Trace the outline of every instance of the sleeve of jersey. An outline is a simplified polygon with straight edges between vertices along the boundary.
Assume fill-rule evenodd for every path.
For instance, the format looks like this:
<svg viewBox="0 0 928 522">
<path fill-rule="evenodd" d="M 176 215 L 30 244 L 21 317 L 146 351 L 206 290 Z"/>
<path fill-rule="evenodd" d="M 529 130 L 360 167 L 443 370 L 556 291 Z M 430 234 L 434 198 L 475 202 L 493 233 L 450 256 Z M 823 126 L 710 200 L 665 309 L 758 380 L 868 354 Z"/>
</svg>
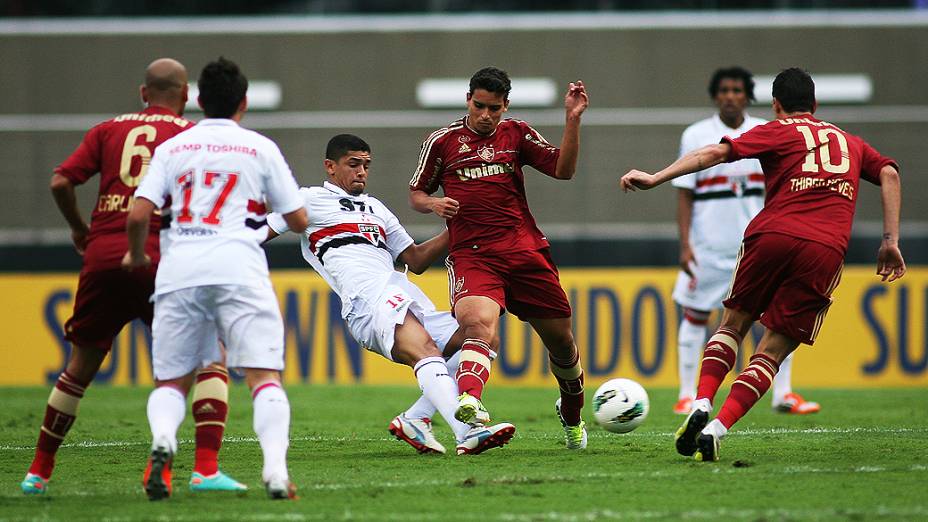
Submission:
<svg viewBox="0 0 928 522">
<path fill-rule="evenodd" d="M 66 178 L 76 185 L 83 184 L 100 170 L 101 146 L 100 127 L 96 126 L 86 133 L 78 147 L 67 159 L 54 169 L 54 172 Z"/>
<path fill-rule="evenodd" d="M 757 158 L 764 153 L 768 153 L 777 146 L 773 130 L 769 124 L 768 124 L 754 127 L 737 138 L 733 138 L 726 136 L 721 139 L 719 143 L 728 143 L 731 147 L 727 161 L 731 162 L 746 158 Z"/>
<path fill-rule="evenodd" d="M 171 192 L 171 186 L 169 180 L 168 170 L 164 154 L 158 154 L 158 149 L 156 149 L 150 163 L 149 168 L 133 195 L 137 198 L 145 198 L 155 204 L 156 208 L 162 208 Z"/>
<path fill-rule="evenodd" d="M 419 190 L 429 194 L 434 193 L 438 188 L 440 184 L 441 156 L 440 158 L 441 141 L 441 137 L 446 134 L 445 129 L 441 129 L 431 134 L 422 144 L 416 169 L 410 181 L 410 190 Z"/>
<path fill-rule="evenodd" d="M 672 186 L 683 189 L 695 190 L 696 182 L 696 173 L 692 173 L 673 179 L 671 182 Z M 681 137 L 679 157 L 681 157 L 690 152 L 693 148 L 688 134 L 685 131 Z"/>
<path fill-rule="evenodd" d="M 413 239 L 393 214 L 390 212 L 386 218 L 386 245 L 394 260 L 406 249 L 415 242 Z"/>
<path fill-rule="evenodd" d="M 286 222 L 281 214 L 277 212 L 273 212 L 267 215 L 267 224 L 273 231 L 279 235 L 282 235 L 289 231 L 289 227 L 287 226 Z"/>
<path fill-rule="evenodd" d="M 544 137 L 528 124 L 524 122 L 520 122 L 521 139 L 520 150 L 520 157 L 523 164 L 531 166 L 548 176 L 554 177 L 560 152 L 558 148 L 548 142 Z"/>
<path fill-rule="evenodd" d="M 898 163 L 894 160 L 881 154 L 866 142 L 861 139 L 863 148 L 862 154 L 861 173 L 861 178 L 866 180 L 871 183 L 877 185 L 881 185 L 879 174 L 883 167 L 891 164 L 898 172 L 900 169 Z"/>
<path fill-rule="evenodd" d="M 268 153 L 268 168 L 265 189 L 270 203 L 274 211 L 282 214 L 286 214 L 298 210 L 304 203 L 299 191 L 299 187 L 289 167 L 277 146 L 273 144 Z"/>
</svg>

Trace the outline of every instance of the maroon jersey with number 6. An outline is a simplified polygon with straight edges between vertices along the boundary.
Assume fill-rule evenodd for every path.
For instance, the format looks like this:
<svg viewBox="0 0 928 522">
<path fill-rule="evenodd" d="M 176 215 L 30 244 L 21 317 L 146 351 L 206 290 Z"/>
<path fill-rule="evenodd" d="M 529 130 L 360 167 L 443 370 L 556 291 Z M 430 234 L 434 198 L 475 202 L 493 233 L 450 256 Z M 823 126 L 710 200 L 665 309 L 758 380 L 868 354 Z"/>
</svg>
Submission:
<svg viewBox="0 0 928 522">
<path fill-rule="evenodd" d="M 154 106 L 137 113 L 124 114 L 98 124 L 88 131 L 78 148 L 54 171 L 77 185 L 83 184 L 96 174 L 101 173 L 98 197 L 92 213 L 88 244 L 84 257 L 84 270 L 103 270 L 119 268 L 121 260 L 127 249 L 126 220 L 135 190 L 147 170 L 154 149 L 164 141 L 191 127 L 192 123 L 163 107 Z M 160 219 L 152 219 L 146 252 L 156 264 L 159 258 L 158 243 Z"/>
<path fill-rule="evenodd" d="M 524 183 L 523 165 L 529 165 L 549 176 L 554 175 L 560 151 L 525 122 L 511 119 L 501 121 L 494 132 L 487 136 L 476 133 L 467 126 L 465 117 L 431 134 L 422 145 L 418 165 L 410 183 L 410 188 L 432 194 L 441 186 L 445 196 L 460 202 L 459 213 L 448 221 L 451 253 L 465 249 L 486 254 L 495 254 L 542 249 L 548 246 L 548 242 L 537 226 L 527 204 Z"/>
<path fill-rule="evenodd" d="M 848 245 L 860 178 L 879 185 L 879 172 L 886 165 L 898 166 L 894 160 L 883 156 L 861 138 L 846 132 L 834 125 L 807 114 L 796 117 L 775 120 L 749 130 L 737 138 L 724 137 L 721 141 L 731 144 L 728 162 L 746 158 L 760 159 L 765 179 L 766 196 L 764 208 L 749 224 L 744 235 L 746 239 L 761 233 L 772 232 L 817 242 L 835 249 L 843 255 Z"/>
</svg>

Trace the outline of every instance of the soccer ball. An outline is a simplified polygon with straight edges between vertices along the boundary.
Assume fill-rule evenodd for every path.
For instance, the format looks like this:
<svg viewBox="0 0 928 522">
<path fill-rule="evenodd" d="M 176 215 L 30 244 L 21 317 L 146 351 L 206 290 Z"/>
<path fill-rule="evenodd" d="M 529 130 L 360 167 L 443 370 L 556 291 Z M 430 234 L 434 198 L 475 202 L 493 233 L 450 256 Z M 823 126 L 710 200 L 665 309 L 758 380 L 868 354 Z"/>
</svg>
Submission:
<svg viewBox="0 0 928 522">
<path fill-rule="evenodd" d="M 608 380 L 596 390 L 593 399 L 593 408 L 595 418 L 598 424 L 608 431 L 616 433 L 627 433 L 638 427 L 646 419 L 649 409 L 649 400 L 646 390 L 639 384 L 633 380 L 622 378 Z"/>
</svg>

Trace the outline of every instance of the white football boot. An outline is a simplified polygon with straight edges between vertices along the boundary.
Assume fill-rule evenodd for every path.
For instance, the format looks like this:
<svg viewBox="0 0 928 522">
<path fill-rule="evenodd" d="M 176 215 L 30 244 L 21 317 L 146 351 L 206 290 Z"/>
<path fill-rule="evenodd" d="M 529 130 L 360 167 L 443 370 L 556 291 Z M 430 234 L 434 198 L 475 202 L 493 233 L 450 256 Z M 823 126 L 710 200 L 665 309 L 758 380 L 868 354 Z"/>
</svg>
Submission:
<svg viewBox="0 0 928 522">
<path fill-rule="evenodd" d="M 389 432 L 395 436 L 398 440 L 404 441 L 414 448 L 420 453 L 435 453 L 444 454 L 446 451 L 445 447 L 436 440 L 431 425 L 431 420 L 427 418 L 417 419 L 412 419 L 406 418 L 404 414 L 400 414 L 391 421 L 388 428 Z"/>
<path fill-rule="evenodd" d="M 509 423 L 501 423 L 488 427 L 480 425 L 472 427 L 465 435 L 464 439 L 458 443 L 456 450 L 458 455 L 475 455 L 496 447 L 501 447 L 510 441 L 514 435 L 515 431 L 515 427 Z"/>
</svg>

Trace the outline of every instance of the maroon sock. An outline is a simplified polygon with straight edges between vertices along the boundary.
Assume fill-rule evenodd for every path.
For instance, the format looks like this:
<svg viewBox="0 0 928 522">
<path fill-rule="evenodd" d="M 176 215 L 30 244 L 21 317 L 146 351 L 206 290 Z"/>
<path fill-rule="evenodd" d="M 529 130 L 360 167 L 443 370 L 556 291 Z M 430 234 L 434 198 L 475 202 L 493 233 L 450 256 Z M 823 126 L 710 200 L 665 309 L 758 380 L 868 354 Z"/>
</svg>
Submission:
<svg viewBox="0 0 928 522">
<path fill-rule="evenodd" d="M 559 385 L 561 401 L 561 416 L 568 425 L 575 426 L 581 422 L 581 411 L 584 401 L 584 375 L 579 359 L 579 352 L 575 349 L 572 356 L 566 360 L 557 359 L 549 355 L 549 359 L 551 363 L 551 370 Z"/>
<path fill-rule="evenodd" d="M 488 343 L 480 339 L 468 338 L 462 343 L 460 364 L 455 376 L 458 384 L 459 394 L 467 393 L 479 399 L 481 398 L 483 389 L 490 374 L 490 348 Z"/>
<path fill-rule="evenodd" d="M 81 383 L 65 371 L 59 377 L 49 397 L 38 439 L 34 458 L 28 472 L 37 475 L 47 480 L 51 477 L 54 468 L 56 452 L 76 419 L 79 403 L 83 396 L 88 383 Z"/>
<path fill-rule="evenodd" d="M 218 453 L 221 447 L 225 424 L 228 412 L 228 373 L 223 369 L 211 367 L 200 371 L 197 375 L 192 407 L 195 424 L 195 439 L 196 445 L 194 471 L 207 476 L 215 474 L 218 470 Z"/>
<path fill-rule="evenodd" d="M 748 365 L 739 375 L 733 383 L 731 390 L 722 407 L 717 417 L 725 427 L 729 428 L 749 411 L 753 406 L 768 390 L 779 368 L 779 364 L 772 358 L 764 354 L 760 353 L 752 356 Z"/>
<path fill-rule="evenodd" d="M 742 340 L 741 336 L 735 330 L 725 327 L 720 327 L 707 343 L 704 349 L 697 390 L 696 399 L 707 399 L 712 402 L 722 382 L 734 366 L 738 349 Z"/>
</svg>

